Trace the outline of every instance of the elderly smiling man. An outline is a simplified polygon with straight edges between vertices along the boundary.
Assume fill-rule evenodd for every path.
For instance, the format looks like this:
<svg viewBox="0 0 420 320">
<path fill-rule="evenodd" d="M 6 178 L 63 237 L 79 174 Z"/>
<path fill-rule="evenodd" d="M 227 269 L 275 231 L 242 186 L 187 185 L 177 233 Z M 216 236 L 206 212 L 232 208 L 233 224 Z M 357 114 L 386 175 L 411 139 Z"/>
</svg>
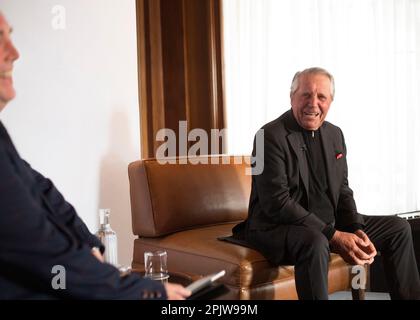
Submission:
<svg viewBox="0 0 420 320">
<path fill-rule="evenodd" d="M 245 238 L 252 246 L 261 251 L 273 265 L 288 264 L 295 264 L 295 278 L 299 299 L 328 299 L 328 264 L 331 251 L 340 254 L 344 260 L 353 265 L 371 264 L 378 250 L 382 255 L 392 299 L 420 299 L 420 283 L 414 253 L 410 227 L 405 220 L 391 216 L 378 217 L 361 215 L 357 211 L 352 191 L 349 186 L 347 176 L 346 146 L 341 130 L 325 120 L 334 97 L 335 85 L 333 76 L 322 68 L 310 68 L 296 74 L 292 82 L 290 95 L 292 108 L 277 119 L 264 126 L 264 156 L 259 156 L 256 147 L 253 152 L 258 161 L 264 161 L 263 174 L 253 176 L 248 219 L 234 228 L 233 233 L 238 237 Z"/>
<path fill-rule="evenodd" d="M 101 254 L 91 248 L 100 247 L 104 250 L 99 240 L 91 234 L 74 209 L 63 197 L 50 181 L 34 170 L 19 156 L 10 138 L 0 121 L 0 293 L 0 299 L 56 299 L 61 298 L 84 299 L 184 299 L 191 293 L 180 285 L 170 284 L 163 285 L 155 281 L 143 279 L 134 274 L 121 277 L 118 270 L 109 264 L 103 263 Z M 15 95 L 12 78 L 13 64 L 19 55 L 10 38 L 11 29 L 0 11 L 0 112 Z M 66 286 L 64 290 L 54 290 L 52 286 L 53 266 L 63 266 L 66 271 Z"/>
</svg>

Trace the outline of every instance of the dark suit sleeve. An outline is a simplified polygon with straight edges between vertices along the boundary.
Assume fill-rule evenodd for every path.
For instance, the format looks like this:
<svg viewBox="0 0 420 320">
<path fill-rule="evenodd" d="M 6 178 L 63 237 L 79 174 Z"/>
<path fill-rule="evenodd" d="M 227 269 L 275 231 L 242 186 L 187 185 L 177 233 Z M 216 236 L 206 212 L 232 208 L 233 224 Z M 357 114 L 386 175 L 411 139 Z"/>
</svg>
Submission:
<svg viewBox="0 0 420 320">
<path fill-rule="evenodd" d="M 296 200 L 291 198 L 289 189 L 288 178 L 286 171 L 286 163 L 285 150 L 275 138 L 269 130 L 264 130 L 264 153 L 259 152 L 256 146 L 256 140 L 254 140 L 254 149 L 253 154 L 257 162 L 264 163 L 264 167 L 262 173 L 254 176 L 259 200 L 263 212 L 270 223 L 290 225 L 303 225 L 323 232 L 327 225 L 314 214 L 309 212 L 299 204 Z"/>
<path fill-rule="evenodd" d="M 157 292 L 163 298 L 167 298 L 164 288 L 161 284 L 148 280 L 144 280 L 135 274 L 125 277 L 120 277 L 118 270 L 111 265 L 100 263 L 90 252 L 90 247 L 85 243 L 80 243 L 66 227 L 67 220 L 58 218 L 46 211 L 35 191 L 23 182 L 4 147 L 0 141 L 0 264 L 3 270 L 9 281 L 19 283 L 24 287 L 31 287 L 33 291 L 42 292 L 58 297 L 82 299 L 139 299 L 151 292 Z M 52 272 L 54 266 L 63 266 L 65 270 L 65 289 L 54 290 L 52 284 L 53 278 L 57 275 Z"/>
<path fill-rule="evenodd" d="M 364 228 L 364 220 L 362 216 L 357 212 L 357 208 L 355 202 L 352 189 L 349 187 L 348 178 L 347 153 L 346 145 L 343 134 L 340 129 L 343 148 L 343 153 L 344 157 L 340 160 L 344 160 L 344 177 L 340 188 L 340 192 L 337 207 L 337 227 L 345 231 L 352 232 L 356 231 L 355 228 Z"/>
<path fill-rule="evenodd" d="M 56 188 L 50 179 L 46 178 L 34 169 L 26 162 L 24 162 L 28 169 L 32 174 L 37 184 L 39 190 L 44 197 L 44 201 L 46 201 L 51 208 L 51 213 L 56 215 L 56 218 L 68 228 L 80 241 L 85 243 L 92 248 L 93 247 L 99 247 L 102 253 L 104 252 L 105 248 L 97 237 L 91 233 L 85 224 L 77 214 L 73 206 L 66 201 L 62 195 Z"/>
</svg>

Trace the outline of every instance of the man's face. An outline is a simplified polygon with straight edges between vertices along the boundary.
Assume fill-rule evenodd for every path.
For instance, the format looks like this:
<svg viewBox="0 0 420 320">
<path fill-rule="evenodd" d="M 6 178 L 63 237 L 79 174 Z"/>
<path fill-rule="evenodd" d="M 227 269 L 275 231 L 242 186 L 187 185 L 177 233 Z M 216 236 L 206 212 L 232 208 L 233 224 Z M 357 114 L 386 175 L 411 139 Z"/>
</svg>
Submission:
<svg viewBox="0 0 420 320">
<path fill-rule="evenodd" d="M 0 12 L 0 111 L 4 108 L 7 103 L 8 102 L 15 97 L 15 90 L 14 90 L 12 77 L 13 63 L 19 56 L 18 52 L 13 45 L 10 37 L 11 29 L 6 20 Z"/>
<path fill-rule="evenodd" d="M 331 83 L 328 77 L 322 74 L 306 74 L 300 76 L 298 88 L 291 96 L 291 102 L 293 114 L 299 125 L 305 129 L 315 131 L 322 125 L 326 117 L 332 102 L 331 89 Z"/>
</svg>

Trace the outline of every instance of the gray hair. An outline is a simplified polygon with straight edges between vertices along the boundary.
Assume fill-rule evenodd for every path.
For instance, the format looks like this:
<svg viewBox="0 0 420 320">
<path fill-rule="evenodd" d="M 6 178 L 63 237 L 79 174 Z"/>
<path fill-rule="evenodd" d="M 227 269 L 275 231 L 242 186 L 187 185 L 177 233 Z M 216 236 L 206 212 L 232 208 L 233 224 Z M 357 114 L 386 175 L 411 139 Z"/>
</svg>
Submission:
<svg viewBox="0 0 420 320">
<path fill-rule="evenodd" d="M 299 80 L 302 75 L 313 74 L 321 74 L 326 76 L 329 78 L 331 85 L 331 90 L 330 88 L 332 100 L 333 98 L 334 100 L 335 92 L 335 83 L 334 78 L 331 73 L 330 73 L 326 70 L 322 68 L 316 67 L 312 67 L 296 73 L 292 81 L 290 92 L 291 97 L 297 90 L 299 85 Z"/>
</svg>

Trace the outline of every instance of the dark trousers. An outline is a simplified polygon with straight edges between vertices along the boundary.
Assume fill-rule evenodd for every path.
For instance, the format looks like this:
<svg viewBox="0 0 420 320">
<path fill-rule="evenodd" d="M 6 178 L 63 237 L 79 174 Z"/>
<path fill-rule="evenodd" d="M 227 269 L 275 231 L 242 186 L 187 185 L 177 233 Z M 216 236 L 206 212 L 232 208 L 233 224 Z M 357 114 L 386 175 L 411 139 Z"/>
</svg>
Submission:
<svg viewBox="0 0 420 320">
<path fill-rule="evenodd" d="M 415 257 L 410 226 L 406 220 L 393 216 L 364 216 L 366 226 L 364 230 L 383 258 L 385 271 L 392 299 L 420 299 L 420 282 Z M 329 242 L 322 233 L 299 226 L 292 226 L 287 234 L 286 245 L 286 261 L 294 263 L 296 286 L 299 299 L 311 300 L 316 299 L 328 300 L 328 269 L 330 254 Z"/>
</svg>

